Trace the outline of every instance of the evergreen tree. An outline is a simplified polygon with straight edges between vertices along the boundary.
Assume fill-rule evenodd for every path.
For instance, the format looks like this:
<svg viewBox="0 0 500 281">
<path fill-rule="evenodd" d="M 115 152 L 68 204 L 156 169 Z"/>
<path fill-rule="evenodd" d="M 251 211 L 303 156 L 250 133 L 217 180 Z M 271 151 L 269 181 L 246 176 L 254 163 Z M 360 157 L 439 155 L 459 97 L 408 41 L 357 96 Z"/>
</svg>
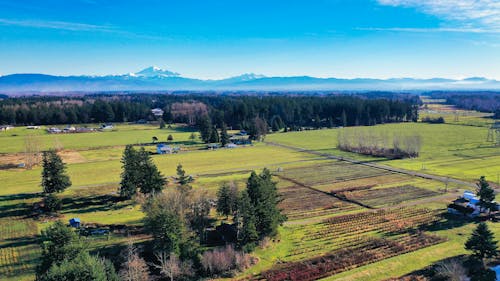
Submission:
<svg viewBox="0 0 500 281">
<path fill-rule="evenodd" d="M 471 236 L 465 244 L 465 248 L 470 251 L 472 251 L 472 255 L 476 257 L 481 260 L 484 260 L 484 258 L 489 258 L 498 256 L 498 250 L 497 241 L 494 240 L 494 235 L 489 229 L 486 223 L 481 222 L 473 232 Z"/>
<path fill-rule="evenodd" d="M 284 222 L 286 218 L 281 212 L 278 207 L 278 204 L 280 200 L 277 190 L 276 183 L 272 181 L 272 176 L 269 170 L 265 168 L 259 176 L 253 171 L 247 182 L 247 191 L 251 202 L 254 208 L 256 217 L 256 229 L 261 237 L 268 236 L 272 236 L 276 235 L 278 226 Z"/>
<path fill-rule="evenodd" d="M 255 117 L 252 121 L 249 132 L 250 136 L 253 140 L 261 140 L 264 138 L 268 131 L 268 125 L 266 121 L 259 117 Z"/>
<path fill-rule="evenodd" d="M 184 186 L 187 185 L 193 181 L 193 180 L 190 176 L 186 175 L 186 173 L 181 164 L 178 164 L 177 168 L 176 169 L 177 177 L 177 181 L 180 186 Z"/>
<path fill-rule="evenodd" d="M 210 134 L 209 143 L 219 143 L 220 141 L 219 134 L 216 128 L 217 127 L 212 127 L 211 133 Z"/>
<path fill-rule="evenodd" d="M 317 114 L 314 119 L 315 127 L 319 129 L 320 127 L 321 129 L 321 119 L 319 115 Z"/>
<path fill-rule="evenodd" d="M 213 127 L 210 120 L 208 116 L 203 116 L 198 120 L 197 125 L 199 129 L 201 138 L 203 142 L 208 143 L 210 140 L 212 133 L 212 129 Z"/>
<path fill-rule="evenodd" d="M 228 184 L 224 183 L 219 189 L 217 193 L 217 204 L 216 208 L 217 212 L 221 215 L 225 215 L 227 217 L 232 214 L 232 207 L 233 205 L 231 201 L 230 194 L 230 188 Z"/>
<path fill-rule="evenodd" d="M 342 110 L 341 119 L 342 125 L 343 127 L 347 127 L 348 123 L 347 125 L 347 118 L 345 110 Z"/>
<path fill-rule="evenodd" d="M 86 250 L 86 246 L 79 241 L 78 237 L 74 231 L 66 226 L 60 221 L 56 221 L 53 225 L 42 231 L 41 240 L 41 246 L 42 250 L 41 261 L 36 270 L 38 279 L 42 276 L 54 265 L 59 265 L 64 261 L 73 259 Z"/>
<path fill-rule="evenodd" d="M 43 202 L 44 206 L 43 209 L 48 212 L 50 213 L 54 213 L 62 209 L 62 202 L 55 194 L 51 193 L 48 194 L 48 195 L 44 197 Z"/>
<path fill-rule="evenodd" d="M 44 193 L 49 193 L 60 192 L 64 191 L 67 187 L 71 186 L 71 182 L 68 175 L 66 173 L 66 167 L 61 158 L 57 154 L 54 150 L 51 150 L 43 152 L 42 167 L 43 167 L 42 174 L 42 180 L 41 184 L 43 188 Z"/>
<path fill-rule="evenodd" d="M 160 172 L 154 163 L 151 157 L 147 151 L 142 147 L 138 153 L 139 159 L 139 167 L 138 182 L 137 186 L 140 192 L 144 194 L 149 194 L 162 191 L 166 183 L 166 179 L 162 176 Z"/>
<path fill-rule="evenodd" d="M 41 276 L 40 281 L 59 281 L 63 280 L 80 281 L 115 281 L 119 279 L 114 269 L 107 268 L 102 260 L 85 252 L 79 254 L 76 258 L 69 260 L 65 260 L 60 264 L 56 264 L 51 267 L 45 275 Z"/>
<path fill-rule="evenodd" d="M 190 141 L 194 142 L 196 139 L 197 138 L 196 133 L 192 132 L 189 138 Z"/>
<path fill-rule="evenodd" d="M 283 126 L 283 122 L 280 116 L 278 115 L 273 117 L 271 124 L 272 130 L 272 131 L 276 132 L 280 131 Z"/>
<path fill-rule="evenodd" d="M 495 198 L 495 194 L 494 190 L 490 187 L 484 176 L 481 176 L 478 183 L 477 184 L 477 195 L 479 198 L 479 204 L 481 208 L 483 208 L 487 209 L 491 212 L 492 210 L 496 212 L 496 203 L 494 203 Z"/>
<path fill-rule="evenodd" d="M 159 126 L 160 129 L 164 129 L 166 126 L 165 121 L 162 119 L 160 119 Z"/>
<path fill-rule="evenodd" d="M 328 128 L 333 128 L 334 126 L 333 118 L 331 117 L 329 118 L 328 119 Z"/>
<path fill-rule="evenodd" d="M 178 255 L 180 252 L 180 247 L 183 236 L 183 225 L 180 217 L 172 211 L 157 204 L 147 209 L 144 221 L 144 225 L 148 231 L 153 235 L 155 248 L 160 251 L 164 251 L 170 253 L 174 253 Z"/>
<path fill-rule="evenodd" d="M 122 197 L 129 198 L 133 197 L 136 193 L 138 188 L 141 193 L 148 194 L 161 191 L 166 183 L 166 179 L 161 174 L 157 168 L 148 152 L 141 148 L 141 150 L 137 151 L 129 144 L 125 149 L 122 159 L 122 166 L 123 170 L 121 175 L 120 194 Z"/>
<path fill-rule="evenodd" d="M 227 131 L 227 127 L 225 123 L 222 123 L 220 137 L 220 141 L 222 146 L 225 147 L 229 142 L 229 136 Z"/>
<path fill-rule="evenodd" d="M 256 221 L 255 210 L 253 206 L 247 191 L 245 190 L 242 192 L 238 202 L 238 210 L 237 214 L 238 228 L 238 239 L 239 243 L 243 246 L 247 245 L 251 245 L 257 241 L 259 237 L 256 227 Z"/>
<path fill-rule="evenodd" d="M 137 190 L 137 181 L 139 170 L 139 157 L 137 151 L 131 145 L 127 145 L 124 151 L 121 162 L 122 164 L 122 169 L 120 187 L 120 194 L 122 197 L 130 199 L 136 194 Z"/>
</svg>

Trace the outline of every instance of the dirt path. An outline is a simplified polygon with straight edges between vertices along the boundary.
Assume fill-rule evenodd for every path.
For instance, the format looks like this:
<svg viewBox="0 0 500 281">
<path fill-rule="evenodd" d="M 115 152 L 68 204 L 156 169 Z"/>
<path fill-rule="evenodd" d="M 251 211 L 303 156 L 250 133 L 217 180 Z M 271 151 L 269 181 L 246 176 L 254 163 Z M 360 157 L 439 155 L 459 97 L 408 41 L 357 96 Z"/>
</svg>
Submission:
<svg viewBox="0 0 500 281">
<path fill-rule="evenodd" d="M 366 162 L 344 157 L 337 156 L 316 151 L 312 150 L 295 147 L 272 142 L 264 142 L 269 145 L 290 149 L 298 152 L 302 152 L 320 156 L 330 159 L 333 159 L 370 167 L 396 173 L 404 174 L 417 177 L 439 181 L 445 183 L 455 183 L 459 184 L 473 188 L 477 188 L 476 184 L 448 177 L 439 176 L 435 175 L 412 171 L 404 169 L 374 163 Z"/>
</svg>

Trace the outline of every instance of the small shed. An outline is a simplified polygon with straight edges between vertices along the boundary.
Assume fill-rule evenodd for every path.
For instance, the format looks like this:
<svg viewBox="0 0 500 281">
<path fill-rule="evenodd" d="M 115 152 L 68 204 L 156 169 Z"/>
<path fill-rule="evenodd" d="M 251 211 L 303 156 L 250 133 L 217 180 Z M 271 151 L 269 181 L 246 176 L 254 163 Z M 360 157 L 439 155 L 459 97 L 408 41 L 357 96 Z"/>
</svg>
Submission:
<svg viewBox="0 0 500 281">
<path fill-rule="evenodd" d="M 174 149 L 171 146 L 163 144 L 158 144 L 157 147 L 157 153 L 160 154 L 168 154 L 173 153 Z"/>
<path fill-rule="evenodd" d="M 79 218 L 71 218 L 69 221 L 70 226 L 76 228 L 80 228 L 81 222 Z"/>
</svg>

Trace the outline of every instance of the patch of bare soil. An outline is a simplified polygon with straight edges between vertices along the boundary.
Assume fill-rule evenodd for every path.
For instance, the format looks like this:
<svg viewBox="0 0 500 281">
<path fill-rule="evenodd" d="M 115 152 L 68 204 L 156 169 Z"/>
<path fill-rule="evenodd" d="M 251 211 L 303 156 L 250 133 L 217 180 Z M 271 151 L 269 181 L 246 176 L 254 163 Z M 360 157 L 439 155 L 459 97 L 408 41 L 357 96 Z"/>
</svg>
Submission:
<svg viewBox="0 0 500 281">
<path fill-rule="evenodd" d="M 0 154 L 0 169 L 9 169 L 16 168 L 22 163 L 26 163 L 26 155 L 23 153 L 15 153 L 13 154 Z M 68 150 L 64 150 L 59 152 L 58 153 L 64 162 L 69 164 L 76 163 L 82 163 L 87 161 L 78 151 Z M 41 161 L 41 156 L 39 158 Z"/>
</svg>

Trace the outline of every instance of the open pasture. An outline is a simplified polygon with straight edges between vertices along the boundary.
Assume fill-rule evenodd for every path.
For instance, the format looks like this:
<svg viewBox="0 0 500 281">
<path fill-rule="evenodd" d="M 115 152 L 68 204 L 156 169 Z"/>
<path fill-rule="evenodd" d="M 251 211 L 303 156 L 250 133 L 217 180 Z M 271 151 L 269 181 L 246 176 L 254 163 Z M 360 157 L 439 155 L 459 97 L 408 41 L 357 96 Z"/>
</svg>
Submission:
<svg viewBox="0 0 500 281">
<path fill-rule="evenodd" d="M 365 161 L 378 161 L 382 164 L 426 173 L 452 177 L 470 181 L 476 181 L 480 175 L 485 175 L 491 182 L 496 182 L 500 166 L 500 149 L 487 140 L 488 128 L 482 127 L 442 124 L 405 123 L 387 124 L 368 127 L 351 127 L 340 129 L 331 129 L 273 134 L 266 137 L 266 141 L 317 151 L 333 155 L 343 156 Z M 422 139 L 422 146 L 419 157 L 399 160 L 390 160 L 359 155 L 347 152 L 342 152 L 337 149 L 337 136 L 339 130 L 372 130 L 384 132 L 396 132 L 402 134 L 419 134 Z"/>
<path fill-rule="evenodd" d="M 398 186 L 394 187 L 371 189 L 373 188 L 354 188 L 349 190 L 337 192 L 333 191 L 333 193 L 340 198 L 344 198 L 350 201 L 358 202 L 364 205 L 369 206 L 374 208 L 377 207 L 393 205 L 412 200 L 420 199 L 438 195 L 441 193 L 409 185 L 404 186 Z"/>
<path fill-rule="evenodd" d="M 446 124 L 452 124 L 469 126 L 488 127 L 495 121 L 491 118 L 493 114 L 469 110 L 459 109 L 452 105 L 444 104 L 445 100 L 437 99 L 424 99 L 424 104 L 419 110 L 419 114 L 420 120 L 427 117 L 434 118 L 443 117 Z"/>
<path fill-rule="evenodd" d="M 61 147 L 65 149 L 78 150 L 85 150 L 105 147 L 122 146 L 129 144 L 146 143 L 152 142 L 152 137 L 156 136 L 160 142 L 166 142 L 168 135 L 172 135 L 174 139 L 172 143 L 176 144 L 193 143 L 189 138 L 193 130 L 187 127 L 178 126 L 174 126 L 170 129 L 159 129 L 157 125 L 140 125 L 116 124 L 112 130 L 100 132 L 82 133 L 72 133 L 50 134 L 46 132 L 45 127 L 35 130 L 24 127 L 17 127 L 11 130 L 0 133 L 0 154 L 25 152 L 25 137 L 28 135 L 34 135 L 39 143 L 41 150 L 57 147 Z M 89 128 L 98 126 L 90 124 Z M 195 140 L 196 144 L 200 140 Z"/>
</svg>

